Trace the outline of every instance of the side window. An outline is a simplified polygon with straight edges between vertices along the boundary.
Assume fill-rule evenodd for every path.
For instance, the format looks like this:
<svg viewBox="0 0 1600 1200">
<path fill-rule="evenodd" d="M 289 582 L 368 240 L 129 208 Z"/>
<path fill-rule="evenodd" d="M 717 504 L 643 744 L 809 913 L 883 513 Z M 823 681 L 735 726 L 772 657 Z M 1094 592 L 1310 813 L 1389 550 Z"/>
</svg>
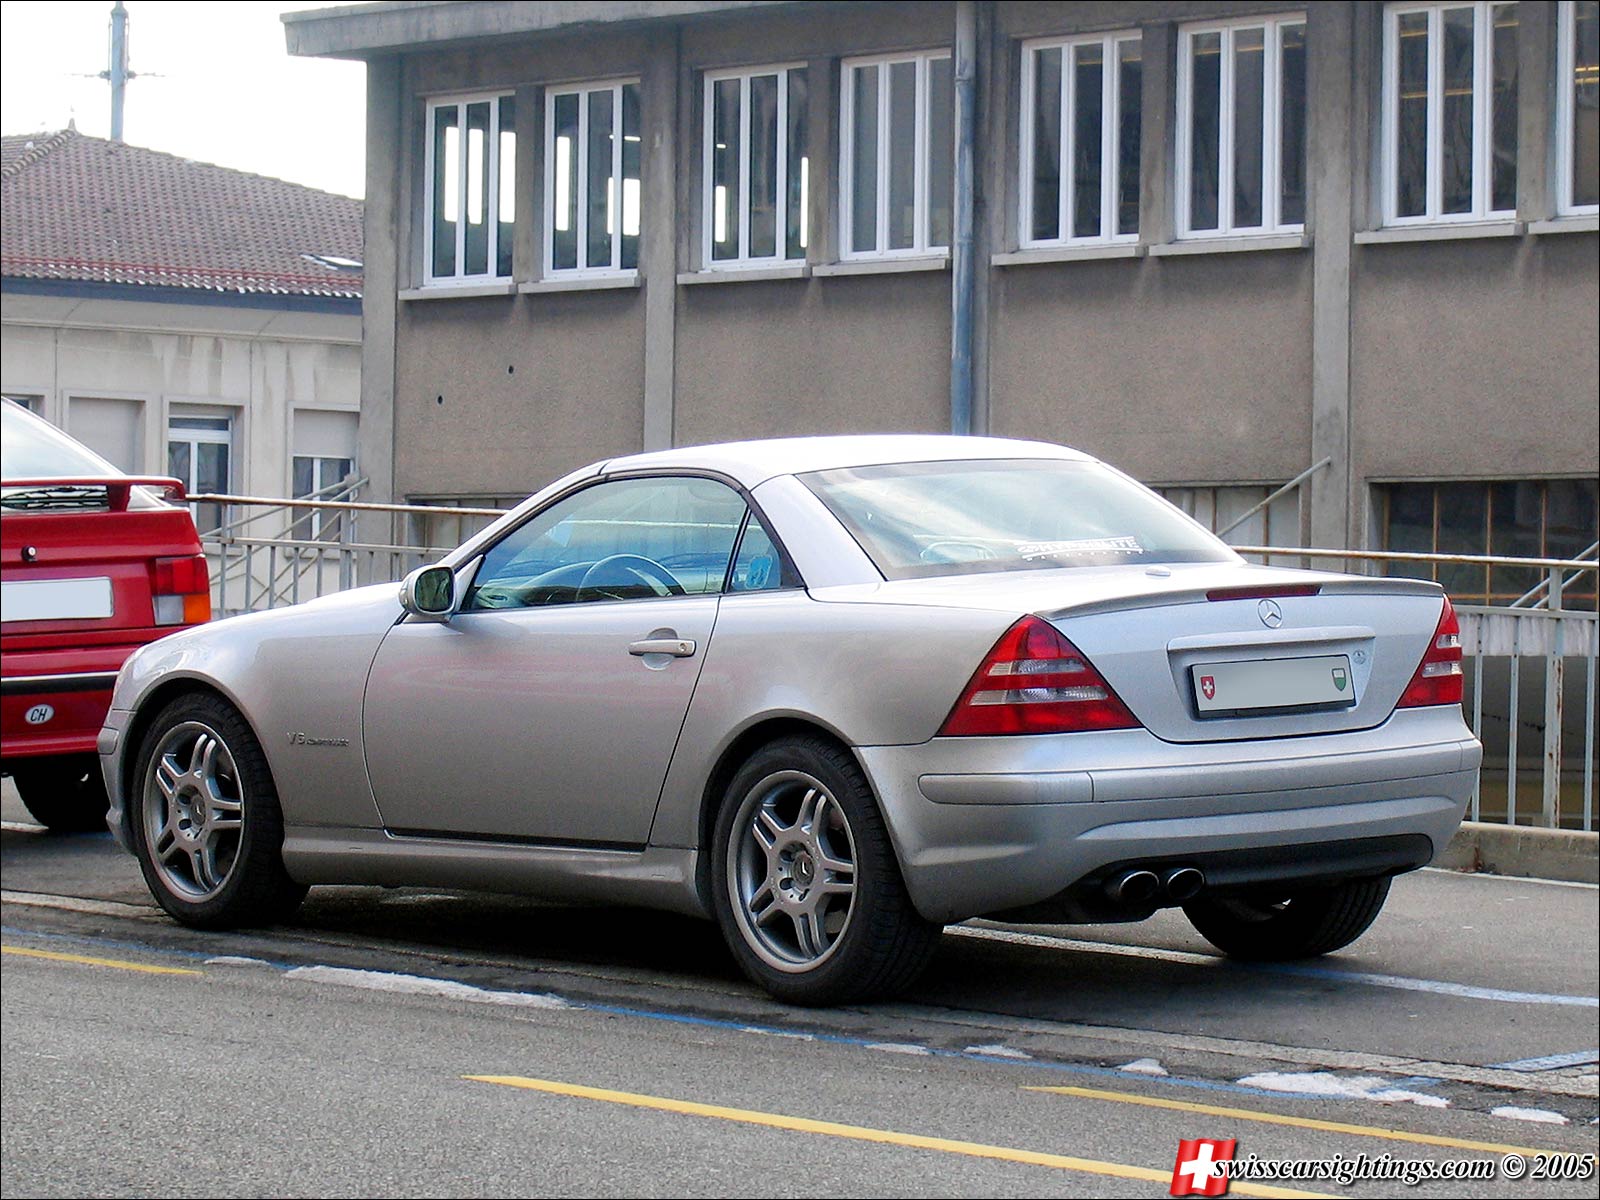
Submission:
<svg viewBox="0 0 1600 1200">
<path fill-rule="evenodd" d="M 487 553 L 462 606 L 467 611 L 651 598 L 720 592 L 746 504 L 734 490 L 713 480 L 679 477 L 618 480 L 589 487 L 550 506 L 509 534 Z"/>
<path fill-rule="evenodd" d="M 744 592 L 779 589 L 790 582 L 785 576 L 781 556 L 775 544 L 756 516 L 752 512 L 735 560 L 729 587 L 730 592 Z"/>
</svg>

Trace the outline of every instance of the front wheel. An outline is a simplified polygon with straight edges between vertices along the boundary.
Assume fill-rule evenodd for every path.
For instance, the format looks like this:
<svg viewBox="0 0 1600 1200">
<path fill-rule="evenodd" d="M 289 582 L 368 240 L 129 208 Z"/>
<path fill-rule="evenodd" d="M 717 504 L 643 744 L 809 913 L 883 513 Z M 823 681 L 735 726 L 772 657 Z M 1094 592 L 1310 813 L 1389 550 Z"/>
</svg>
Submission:
<svg viewBox="0 0 1600 1200">
<path fill-rule="evenodd" d="M 210 929 L 272 923 L 291 914 L 308 890 L 289 878 L 282 861 L 283 822 L 272 777 L 258 741 L 240 714 L 218 696 L 190 695 L 177 698 L 159 712 L 145 736 L 131 790 L 133 843 L 146 883 L 162 909 L 189 926 Z"/>
<path fill-rule="evenodd" d="M 1279 894 L 1233 898 L 1199 899 L 1183 906 L 1191 923 L 1209 942 L 1232 957 L 1245 960 L 1268 961 L 1312 957 L 1336 951 L 1358 939 L 1380 914 L 1392 881 L 1386 876 Z"/>
<path fill-rule="evenodd" d="M 20 763 L 11 769 L 14 784 L 26 809 L 40 824 L 57 833 L 106 832 L 109 803 L 97 757 L 91 755 L 75 755 Z"/>
<path fill-rule="evenodd" d="M 806 1005 L 828 1005 L 889 995 L 908 987 L 930 962 L 942 928 L 922 918 L 911 905 L 883 819 L 855 761 L 842 748 L 816 737 L 793 737 L 769 744 L 750 758 L 730 782 L 715 828 L 712 865 L 714 906 L 724 937 L 746 974 L 780 1001 Z"/>
</svg>

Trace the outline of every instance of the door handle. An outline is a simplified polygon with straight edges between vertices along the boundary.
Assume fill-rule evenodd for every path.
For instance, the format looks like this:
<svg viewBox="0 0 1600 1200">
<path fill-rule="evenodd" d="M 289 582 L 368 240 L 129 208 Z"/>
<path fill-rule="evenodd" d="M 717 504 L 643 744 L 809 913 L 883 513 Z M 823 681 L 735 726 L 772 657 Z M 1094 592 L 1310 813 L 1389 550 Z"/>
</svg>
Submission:
<svg viewBox="0 0 1600 1200">
<path fill-rule="evenodd" d="M 636 656 L 659 654 L 669 655 L 675 657 L 688 657 L 693 655 L 697 649 L 695 640 L 672 638 L 650 638 L 631 643 L 628 648 L 630 654 Z"/>
</svg>

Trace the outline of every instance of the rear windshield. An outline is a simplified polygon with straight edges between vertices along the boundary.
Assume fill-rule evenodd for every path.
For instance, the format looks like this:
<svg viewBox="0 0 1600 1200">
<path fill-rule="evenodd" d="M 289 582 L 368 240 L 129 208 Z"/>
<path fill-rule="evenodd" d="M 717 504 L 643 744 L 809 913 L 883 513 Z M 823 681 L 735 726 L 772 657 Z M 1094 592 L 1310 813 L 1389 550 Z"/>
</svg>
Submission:
<svg viewBox="0 0 1600 1200">
<path fill-rule="evenodd" d="M 122 472 L 108 462 L 42 419 L 13 403 L 0 403 L 0 479 L 6 480 L 61 478 L 100 478 L 121 476 Z"/>
<path fill-rule="evenodd" d="M 799 477 L 846 527 L 888 580 L 1015 570 L 1107 565 L 1233 561 L 1234 555 L 1226 546 L 1147 489 L 1099 463 L 1056 460 L 970 460 L 879 465 L 808 473 Z"/>
</svg>

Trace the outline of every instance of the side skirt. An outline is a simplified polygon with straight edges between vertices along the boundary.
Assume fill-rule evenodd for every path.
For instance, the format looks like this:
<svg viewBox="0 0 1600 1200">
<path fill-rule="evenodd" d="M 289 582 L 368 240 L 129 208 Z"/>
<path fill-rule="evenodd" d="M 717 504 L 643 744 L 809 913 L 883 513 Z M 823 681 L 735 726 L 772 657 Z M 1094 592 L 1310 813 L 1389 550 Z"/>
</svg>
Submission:
<svg viewBox="0 0 1600 1200">
<path fill-rule="evenodd" d="M 475 841 L 459 837 L 394 836 L 385 830 L 291 826 L 285 830 L 283 858 L 290 877 L 305 885 L 330 884 L 428 887 L 521 894 L 660 909 L 709 918 L 695 885 L 697 850 L 656 846 L 633 850 Z"/>
</svg>

